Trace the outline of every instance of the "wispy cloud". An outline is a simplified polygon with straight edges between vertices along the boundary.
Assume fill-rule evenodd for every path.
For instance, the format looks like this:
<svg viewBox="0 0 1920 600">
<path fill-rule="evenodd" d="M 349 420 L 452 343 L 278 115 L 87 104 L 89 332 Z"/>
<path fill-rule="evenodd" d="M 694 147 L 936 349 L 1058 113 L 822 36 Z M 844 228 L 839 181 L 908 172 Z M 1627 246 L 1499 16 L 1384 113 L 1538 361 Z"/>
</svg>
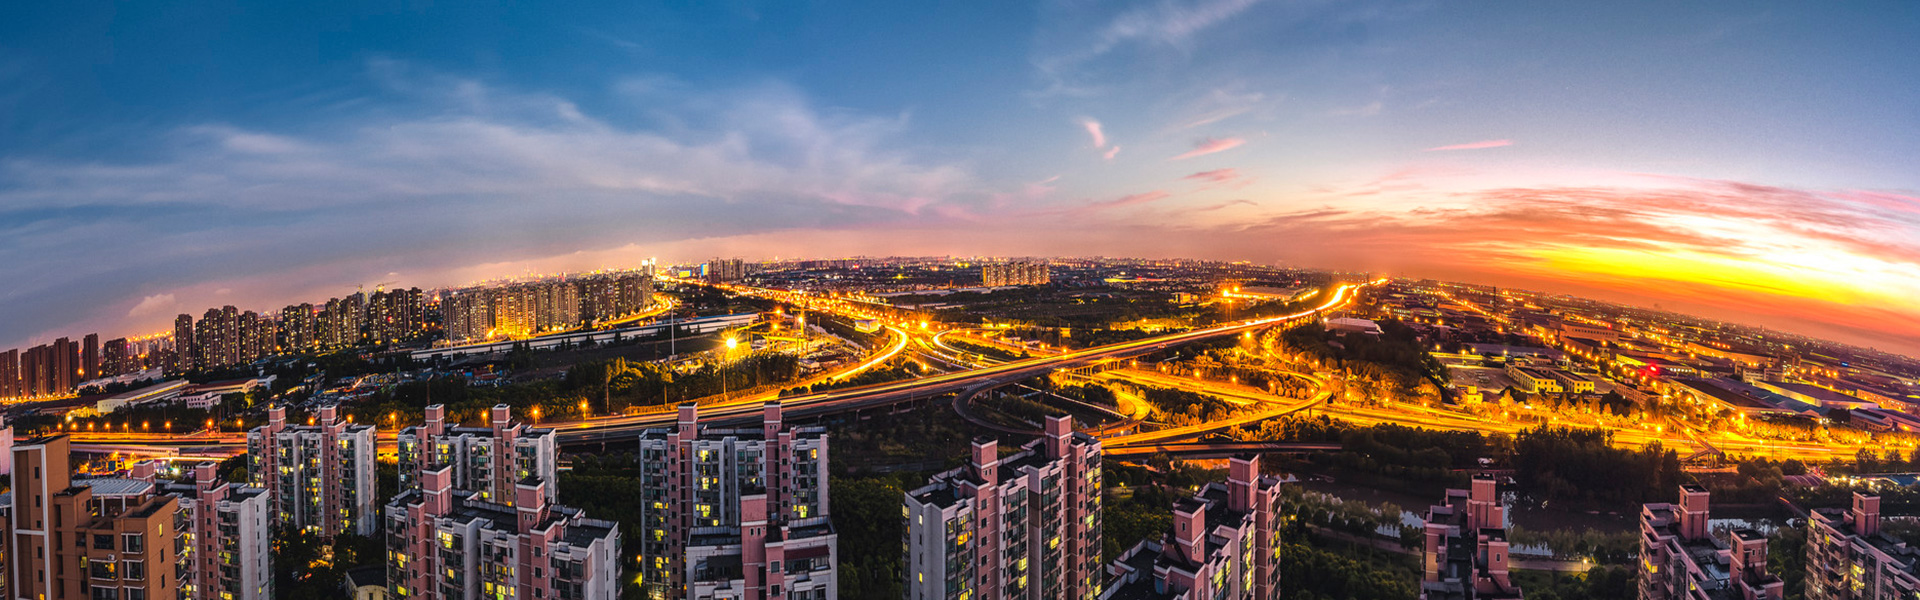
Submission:
<svg viewBox="0 0 1920 600">
<path fill-rule="evenodd" d="M 140 318 L 168 314 L 175 310 L 178 305 L 174 294 L 157 294 L 147 296 L 143 298 L 127 312 L 127 317 Z"/>
<path fill-rule="evenodd" d="M 1258 204 L 1249 199 L 1236 199 L 1233 200 L 1196 209 L 1196 212 L 1211 212 L 1220 210 L 1235 206 L 1258 206 Z"/>
<path fill-rule="evenodd" d="M 1081 120 L 1081 124 L 1090 136 L 1092 140 L 1093 147 L 1097 149 L 1105 148 L 1107 144 L 1107 140 L 1100 122 L 1090 118 Z"/>
<path fill-rule="evenodd" d="M 1514 143 L 1507 139 L 1495 139 L 1459 144 L 1441 146 L 1429 148 L 1423 151 L 1431 152 L 1436 151 L 1449 151 L 1486 149 L 1510 146 Z"/>
<path fill-rule="evenodd" d="M 1114 159 L 1122 148 L 1116 144 L 1106 150 L 1103 154 L 1103 158 L 1110 161 Z"/>
<path fill-rule="evenodd" d="M 1230 168 L 1198 172 L 1181 178 L 1187 180 L 1199 181 L 1205 183 L 1225 183 L 1240 179 L 1241 175 L 1237 169 Z"/>
<path fill-rule="evenodd" d="M 449 269 L 642 241 L 654 242 L 809 226 L 960 218 L 993 199 L 994 189 L 957 164 L 923 160 L 902 149 L 904 118 L 819 110 L 799 91 L 776 82 L 722 89 L 648 84 L 617 88 L 649 108 L 646 115 L 592 114 L 564 98 L 517 91 L 379 62 L 372 78 L 421 109 L 417 118 L 379 110 L 338 116 L 330 125 L 293 133 L 214 123 L 181 127 L 157 137 L 146 160 L 119 163 L 19 156 L 0 158 L 0 254 L 48 256 L 48 260 L 0 266 L 0 277 L 23 283 L 0 290 L 0 312 L 36 316 L 0 322 L 0 345 L 81 326 L 108 331 L 146 331 L 160 325 L 168 298 L 181 310 L 228 303 L 264 308 L 317 299 L 390 271 L 413 273 L 409 285 L 458 284 L 442 277 Z M 634 122 L 668 122 L 668 127 L 634 126 Z M 76 250 L 71 239 L 94 240 Z"/>
<path fill-rule="evenodd" d="M 1042 33 L 1041 40 L 1046 47 L 1034 58 L 1034 63 L 1049 86 L 1037 93 L 1042 96 L 1084 94 L 1085 89 L 1075 81 L 1082 66 L 1127 46 L 1154 46 L 1184 50 L 1203 32 L 1225 22 L 1256 4 L 1258 0 L 1162 0 L 1124 10 L 1089 30 Z"/>
<path fill-rule="evenodd" d="M 1074 213 L 1087 213 L 1152 203 L 1170 198 L 1173 194 L 1160 190 L 1145 192 L 1127 195 L 1109 200 L 1090 202 L 1070 211 Z"/>
<path fill-rule="evenodd" d="M 1247 142 L 1241 138 L 1222 138 L 1216 139 L 1210 138 L 1195 143 L 1194 149 L 1170 158 L 1175 161 L 1184 160 L 1225 151 L 1238 147 Z"/>
</svg>

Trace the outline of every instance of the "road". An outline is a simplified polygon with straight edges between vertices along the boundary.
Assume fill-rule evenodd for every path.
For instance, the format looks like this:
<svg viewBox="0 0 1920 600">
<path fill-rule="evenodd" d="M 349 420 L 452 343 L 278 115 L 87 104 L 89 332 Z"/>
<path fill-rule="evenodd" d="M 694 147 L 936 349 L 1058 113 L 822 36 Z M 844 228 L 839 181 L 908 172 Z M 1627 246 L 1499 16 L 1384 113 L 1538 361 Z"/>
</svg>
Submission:
<svg viewBox="0 0 1920 600">
<path fill-rule="evenodd" d="M 890 405 L 952 393 L 969 394 L 1066 369 L 1147 354 L 1176 346 L 1249 332 L 1300 319 L 1306 319 L 1351 302 L 1362 286 L 1376 283 L 1341 285 L 1321 306 L 1288 315 L 1242 321 L 1214 327 L 1164 335 L 1087 349 L 1024 359 L 985 367 L 881 384 L 784 397 L 784 412 L 792 418 L 801 419 Z M 541 423 L 556 430 L 562 444 L 587 444 L 626 439 L 644 429 L 669 426 L 676 416 L 670 410 L 647 414 L 604 417 L 580 421 Z M 742 399 L 701 407 L 702 421 L 709 423 L 752 422 L 759 416 L 763 398 Z M 156 453 L 164 453 L 181 444 L 175 440 L 127 433 L 117 434 L 98 433 L 86 436 L 89 443 L 152 447 Z M 856 367 L 856 371 L 872 368 L 898 355 L 905 348 L 909 337 L 901 326 L 888 325 L 896 337 L 888 349 Z M 191 438 L 195 446 L 210 446 L 208 437 L 217 437 L 230 451 L 233 445 L 244 447 L 244 437 L 239 433 Z M 733 287 L 735 292 L 792 298 L 792 292 Z M 796 304 L 819 307 L 824 304 L 800 299 Z"/>
</svg>

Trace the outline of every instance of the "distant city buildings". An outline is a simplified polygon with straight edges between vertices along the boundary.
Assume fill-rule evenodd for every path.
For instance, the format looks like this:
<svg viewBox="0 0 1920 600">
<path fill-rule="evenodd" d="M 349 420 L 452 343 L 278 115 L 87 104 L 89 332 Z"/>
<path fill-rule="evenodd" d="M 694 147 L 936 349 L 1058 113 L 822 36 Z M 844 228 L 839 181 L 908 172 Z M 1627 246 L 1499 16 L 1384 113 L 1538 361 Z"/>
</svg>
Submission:
<svg viewBox="0 0 1920 600">
<path fill-rule="evenodd" d="M 523 337 L 545 332 L 564 330 L 644 311 L 652 304 L 652 278 L 640 272 L 589 276 L 572 280 L 535 282 L 496 287 L 475 287 L 447 292 L 441 299 L 440 306 L 446 343 L 457 343 L 503 337 Z"/>
<path fill-rule="evenodd" d="M 929 485 L 907 492 L 904 502 L 907 525 L 905 580 L 908 600 L 964 600 L 977 597 L 1018 599 L 1095 598 L 1100 593 L 1102 537 L 1101 506 L 1102 459 L 1100 442 L 1089 435 L 1072 432 L 1069 418 L 1048 417 L 1044 437 L 1025 446 L 1022 451 L 1002 458 L 995 440 L 974 440 L 967 466 L 935 475 Z"/>
<path fill-rule="evenodd" d="M 1745 527 L 1730 531 L 1725 541 L 1715 538 L 1710 531 L 1709 512 L 1709 493 L 1698 485 L 1685 485 L 1680 488 L 1679 503 L 1653 503 L 1644 505 L 1640 517 L 1641 539 L 1641 560 L 1638 586 L 1640 600 L 1780 600 L 1784 595 L 1784 582 L 1767 571 L 1767 537 Z M 1809 575 L 1809 598 L 1813 598 L 1811 580 Z"/>
<path fill-rule="evenodd" d="M 1523 598 L 1522 590 L 1511 581 L 1509 543 L 1506 538 L 1505 508 L 1499 501 L 1496 483 L 1490 476 L 1475 475 L 1468 490 L 1448 489 L 1442 504 L 1430 506 L 1424 525 L 1422 600 L 1505 600 Z"/>
<path fill-rule="evenodd" d="M 275 524 L 330 539 L 342 534 L 375 536 L 378 519 L 375 480 L 375 427 L 340 421 L 334 406 L 319 407 L 315 424 L 303 426 L 287 424 L 284 406 L 268 408 L 269 424 L 252 429 L 247 437 L 251 485 L 271 491 Z"/>
<path fill-rule="evenodd" d="M 981 265 L 982 285 L 989 287 L 1034 285 L 1044 285 L 1050 282 L 1049 264 L 1042 262 L 1012 262 L 1008 263 L 990 263 Z"/>
<path fill-rule="evenodd" d="M 693 404 L 678 407 L 676 428 L 647 430 L 640 437 L 642 487 L 646 492 L 637 527 L 641 534 L 641 581 L 648 600 L 784 598 L 791 600 L 824 600 L 838 598 L 838 539 L 831 525 L 828 482 L 829 444 L 823 428 L 790 428 L 783 423 L 779 403 L 764 404 L 760 426 L 735 429 L 701 428 Z"/>
<path fill-rule="evenodd" d="M 702 278 L 709 283 L 723 283 L 741 280 L 747 275 L 746 263 L 740 259 L 725 259 L 715 258 L 702 265 Z"/>
<path fill-rule="evenodd" d="M 1279 478 L 1261 476 L 1258 456 L 1230 458 L 1228 483 L 1208 483 L 1191 498 L 1182 500 L 1173 508 L 1173 527 L 1159 538 L 1144 540 L 1127 550 L 1106 569 L 1114 585 L 1098 597 L 1104 600 L 1119 598 L 1149 598 L 1171 600 L 1257 600 L 1281 597 L 1279 562 L 1282 550 Z"/>
<path fill-rule="evenodd" d="M 1809 600 L 1871 600 L 1920 598 L 1920 548 L 1913 547 L 1881 531 L 1880 497 L 1854 492 L 1850 510 L 1820 509 L 1813 511 L 1809 519 L 1806 555 L 1805 597 Z"/>
</svg>

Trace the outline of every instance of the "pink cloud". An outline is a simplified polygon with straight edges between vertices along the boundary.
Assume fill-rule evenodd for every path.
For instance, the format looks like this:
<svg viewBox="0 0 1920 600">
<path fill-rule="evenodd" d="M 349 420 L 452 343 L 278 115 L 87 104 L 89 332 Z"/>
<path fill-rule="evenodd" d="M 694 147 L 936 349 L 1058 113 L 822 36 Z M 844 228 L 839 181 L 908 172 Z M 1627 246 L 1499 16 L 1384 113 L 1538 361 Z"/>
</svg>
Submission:
<svg viewBox="0 0 1920 600">
<path fill-rule="evenodd" d="M 1181 179 L 1197 181 L 1209 184 L 1221 184 L 1233 182 L 1242 178 L 1241 174 L 1235 168 L 1226 168 L 1195 173 L 1184 177 Z"/>
<path fill-rule="evenodd" d="M 1485 149 L 1509 146 L 1514 142 L 1507 139 L 1496 139 L 1467 143 L 1435 147 L 1426 149 L 1427 152 L 1438 151 L 1471 150 Z"/>
<path fill-rule="evenodd" d="M 1246 140 L 1239 138 L 1225 138 L 1217 139 L 1209 138 L 1195 144 L 1194 149 L 1182 154 L 1173 157 L 1169 160 L 1183 160 L 1233 149 L 1244 144 Z"/>
<path fill-rule="evenodd" d="M 1072 212 L 1088 212 L 1146 204 L 1163 200 L 1173 195 L 1160 189 L 1147 192 L 1132 194 L 1109 200 L 1088 203 Z"/>
<path fill-rule="evenodd" d="M 1106 160 L 1113 160 L 1120 150 L 1120 145 L 1114 145 L 1103 154 L 1103 158 Z"/>
<path fill-rule="evenodd" d="M 1092 119 L 1084 119 L 1082 124 L 1092 139 L 1094 148 L 1103 148 L 1107 146 L 1107 141 L 1103 131 L 1103 126 L 1099 121 Z"/>
<path fill-rule="evenodd" d="M 1212 212 L 1239 205 L 1258 206 L 1258 204 L 1250 200 L 1244 199 L 1237 199 L 1226 202 L 1197 209 L 1196 212 Z"/>
</svg>

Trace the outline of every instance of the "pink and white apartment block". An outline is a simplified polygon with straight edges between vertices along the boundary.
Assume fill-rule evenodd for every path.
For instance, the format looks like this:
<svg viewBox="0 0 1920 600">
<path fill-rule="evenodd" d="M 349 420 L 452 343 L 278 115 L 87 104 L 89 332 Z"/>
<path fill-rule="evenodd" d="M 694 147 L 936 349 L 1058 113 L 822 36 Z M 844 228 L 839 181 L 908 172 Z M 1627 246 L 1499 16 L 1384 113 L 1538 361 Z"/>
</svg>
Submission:
<svg viewBox="0 0 1920 600">
<path fill-rule="evenodd" d="M 550 504 L 549 483 L 530 478 L 515 485 L 513 505 L 482 501 L 475 492 L 455 489 L 453 467 L 445 466 L 421 474 L 418 489 L 404 491 L 387 505 L 388 587 L 394 598 L 432 600 L 615 600 L 619 593 L 621 540 L 616 522 L 588 518 L 578 509 Z"/>
<path fill-rule="evenodd" d="M 1506 508 L 1500 503 L 1495 479 L 1484 475 L 1474 475 L 1468 490 L 1448 489 L 1442 504 L 1430 506 L 1424 526 L 1423 573 L 1420 596 L 1424 600 L 1514 600 L 1523 598 L 1522 590 L 1512 583 L 1510 569 L 1510 545 L 1506 538 Z"/>
<path fill-rule="evenodd" d="M 271 600 L 274 596 L 272 541 L 271 498 L 266 490 L 224 481 L 217 472 L 217 463 L 201 463 L 193 466 L 190 475 L 184 477 L 165 461 L 134 463 L 128 477 L 155 484 L 159 493 L 178 497 L 181 511 L 188 524 L 181 533 L 182 540 L 180 557 L 187 570 L 181 577 L 183 595 L 196 600 Z"/>
<path fill-rule="evenodd" d="M 513 505 L 516 485 L 529 478 L 549 483 L 547 501 L 556 501 L 558 458 L 556 437 L 551 429 L 538 429 L 513 421 L 510 406 L 498 405 L 490 409 L 487 427 L 449 426 L 445 421 L 445 407 L 437 404 L 426 407 L 424 425 L 402 429 L 398 435 L 397 446 L 401 490 L 417 488 L 422 473 L 450 466 L 455 489 L 474 492 L 478 500 Z"/>
<path fill-rule="evenodd" d="M 1002 458 L 995 439 L 974 440 L 968 465 L 933 476 L 929 484 L 905 494 L 903 513 L 906 523 L 906 599 L 911 600 L 1093 600 L 1102 594 L 1101 445 L 1096 438 L 1072 431 L 1071 418 L 1048 417 L 1042 438 L 1025 445 L 1021 451 Z"/>
<path fill-rule="evenodd" d="M 1850 510 L 1817 509 L 1810 515 L 1805 596 L 1810 600 L 1875 600 L 1891 598 L 1904 599 L 1920 598 L 1920 550 L 1881 530 L 1880 497 L 1854 492 Z"/>
<path fill-rule="evenodd" d="M 375 427 L 339 420 L 336 406 L 319 407 L 314 424 L 303 426 L 287 424 L 285 407 L 269 407 L 269 423 L 248 432 L 251 485 L 270 491 L 273 505 L 275 524 L 306 531 L 327 540 L 344 533 L 376 537 L 379 516 L 375 480 Z"/>
<path fill-rule="evenodd" d="M 838 597 L 837 536 L 831 524 L 828 478 L 829 446 L 824 427 L 787 427 L 778 402 L 764 403 L 757 427 L 701 427 L 695 405 L 678 406 L 675 428 L 647 430 L 640 436 L 640 463 L 646 497 L 640 514 L 641 580 L 645 600 L 826 600 Z"/>
<path fill-rule="evenodd" d="M 1768 572 L 1767 537 L 1753 530 L 1744 528 L 1729 531 L 1725 541 L 1711 535 L 1709 521 L 1709 492 L 1697 485 L 1682 485 L 1678 503 L 1646 503 L 1641 513 L 1641 561 L 1639 571 L 1639 598 L 1644 600 L 1779 600 L 1784 597 L 1784 581 Z M 1809 597 L 1814 586 L 1809 578 Z"/>
<path fill-rule="evenodd" d="M 1257 456 L 1230 458 L 1227 484 L 1212 483 L 1173 506 L 1173 527 L 1157 539 L 1144 540 L 1129 549 L 1106 568 L 1112 582 L 1101 599 L 1144 598 L 1171 600 L 1253 600 L 1279 597 L 1281 541 L 1280 479 L 1261 476 Z"/>
</svg>

